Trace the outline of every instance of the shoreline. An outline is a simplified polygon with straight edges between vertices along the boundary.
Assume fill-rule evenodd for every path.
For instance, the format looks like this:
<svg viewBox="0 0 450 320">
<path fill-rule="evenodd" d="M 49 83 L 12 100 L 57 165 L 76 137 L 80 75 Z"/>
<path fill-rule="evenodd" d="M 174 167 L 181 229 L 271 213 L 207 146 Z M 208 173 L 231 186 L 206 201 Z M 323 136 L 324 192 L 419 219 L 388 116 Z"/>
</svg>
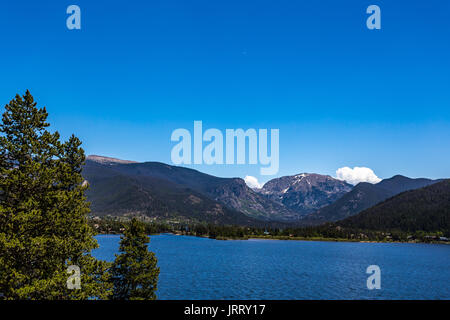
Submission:
<svg viewBox="0 0 450 320">
<path fill-rule="evenodd" d="M 432 241 L 428 242 L 418 241 L 387 241 L 365 240 L 354 240 L 350 239 L 330 238 L 305 238 L 295 237 L 286 239 L 281 237 L 274 237 L 270 238 L 262 237 L 249 237 L 248 240 L 252 239 L 253 240 L 275 240 L 298 241 L 306 241 L 329 242 L 343 242 L 366 243 L 391 243 L 414 244 L 450 244 L 449 242 L 441 241 Z M 224 239 L 227 240 L 240 240 L 238 239 Z"/>
<path fill-rule="evenodd" d="M 192 237 L 205 238 L 213 240 L 222 241 L 230 241 L 237 240 L 241 241 L 246 240 L 274 240 L 297 241 L 306 241 L 329 242 L 344 242 L 367 243 L 391 243 L 414 244 L 440 244 L 449 245 L 450 242 L 440 241 L 432 241 L 428 242 L 418 241 L 388 241 L 366 240 L 357 240 L 341 238 L 319 238 L 321 237 L 314 238 L 292 237 L 285 237 L 281 236 L 277 237 L 259 236 L 252 236 L 240 238 L 236 238 L 224 237 L 220 236 L 215 238 L 211 238 L 208 236 L 201 236 L 185 234 L 169 232 L 160 233 L 150 234 L 148 236 L 160 235 L 167 234 L 177 236 L 188 236 Z M 123 235 L 120 233 L 100 233 L 95 236 L 102 235 Z"/>
</svg>

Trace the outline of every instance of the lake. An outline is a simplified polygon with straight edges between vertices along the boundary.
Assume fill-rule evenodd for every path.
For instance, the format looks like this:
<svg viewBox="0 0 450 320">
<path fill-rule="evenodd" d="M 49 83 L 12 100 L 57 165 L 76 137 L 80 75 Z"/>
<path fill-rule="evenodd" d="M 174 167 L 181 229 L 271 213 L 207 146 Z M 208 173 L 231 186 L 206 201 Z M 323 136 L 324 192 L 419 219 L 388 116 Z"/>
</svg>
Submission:
<svg viewBox="0 0 450 320">
<path fill-rule="evenodd" d="M 160 272 L 157 295 L 159 299 L 327 299 L 450 299 L 450 245 L 425 244 L 329 242 L 266 240 L 240 240 L 222 241 L 195 237 L 164 234 L 151 236 L 150 249 L 157 255 Z M 96 237 L 100 247 L 92 253 L 97 258 L 112 261 L 118 250 L 120 235 L 100 235 Z M 368 290 L 366 283 L 369 274 L 365 272 L 369 265 L 379 265 L 381 272 L 381 289 Z"/>
</svg>

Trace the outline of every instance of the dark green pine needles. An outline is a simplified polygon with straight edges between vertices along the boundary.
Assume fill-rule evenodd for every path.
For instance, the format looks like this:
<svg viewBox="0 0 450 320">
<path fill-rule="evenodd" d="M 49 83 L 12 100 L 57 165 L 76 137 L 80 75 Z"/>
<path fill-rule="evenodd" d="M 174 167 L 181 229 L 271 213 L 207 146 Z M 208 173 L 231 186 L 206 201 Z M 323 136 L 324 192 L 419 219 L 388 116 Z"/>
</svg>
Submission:
<svg viewBox="0 0 450 320">
<path fill-rule="evenodd" d="M 156 299 L 155 292 L 157 288 L 157 282 L 159 274 L 159 269 L 157 266 L 157 260 L 153 252 L 149 252 L 147 244 L 150 240 L 145 231 L 145 224 L 135 219 L 133 219 L 126 227 L 120 243 L 120 254 L 116 256 L 112 269 L 112 275 L 114 286 L 114 290 L 113 299 L 128 300 L 151 300 Z"/>
<path fill-rule="evenodd" d="M 93 230 L 87 225 L 87 215 L 89 207 L 84 194 L 87 187 L 81 175 L 81 170 L 85 157 L 80 140 L 74 136 L 62 144 L 58 132 L 49 133 L 47 120 L 48 114 L 45 108 L 37 108 L 32 96 L 28 90 L 23 97 L 17 95 L 5 108 L 0 127 L 0 297 L 4 299 L 70 299 L 105 298 L 112 293 L 107 269 L 108 263 L 97 260 L 90 255 L 90 251 L 98 246 L 93 236 Z M 67 269 L 69 265 L 77 265 L 81 271 L 81 290 L 70 290 L 67 285 L 68 274 Z"/>
<path fill-rule="evenodd" d="M 60 133 L 48 131 L 47 113 L 45 108 L 37 108 L 32 96 L 28 90 L 22 97 L 18 95 L 6 106 L 0 126 L 0 299 L 107 299 L 112 297 L 118 299 L 156 299 L 155 293 L 159 272 L 155 255 L 148 251 L 147 244 L 149 240 L 141 223 L 134 219 L 126 229 L 120 248 L 121 253 L 113 264 L 95 259 L 90 253 L 93 249 L 98 247 L 93 230 L 88 224 L 87 217 L 90 210 L 84 193 L 88 187 L 81 174 L 85 156 L 79 139 L 72 135 L 66 142 L 60 142 Z M 73 275 L 68 274 L 68 266 L 75 266 L 81 273 L 79 285 L 74 288 L 73 282 L 69 282 Z"/>
</svg>

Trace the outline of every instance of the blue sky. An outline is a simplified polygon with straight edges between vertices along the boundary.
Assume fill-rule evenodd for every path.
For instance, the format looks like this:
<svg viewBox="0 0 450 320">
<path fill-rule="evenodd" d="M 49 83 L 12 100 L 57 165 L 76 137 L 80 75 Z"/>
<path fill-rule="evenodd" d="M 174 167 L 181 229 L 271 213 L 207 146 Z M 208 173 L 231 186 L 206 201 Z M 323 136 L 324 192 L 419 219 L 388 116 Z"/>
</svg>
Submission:
<svg viewBox="0 0 450 320">
<path fill-rule="evenodd" d="M 81 0 L 27 1 L 18 0 L 0 3 L 0 103 L 4 105 L 17 94 L 29 89 L 40 105 L 47 106 L 53 128 L 66 137 L 74 133 L 82 139 L 87 154 L 97 154 L 141 161 L 171 162 L 170 151 L 175 144 L 169 140 L 173 130 L 179 128 L 193 129 L 193 120 L 202 120 L 204 128 L 257 128 L 280 128 L 280 169 L 277 176 L 308 172 L 335 175 L 336 168 L 362 166 L 371 168 L 382 179 L 398 174 L 414 177 L 450 178 L 450 1 L 416 1 L 342 0 L 338 1 L 190 0 L 116 1 Z M 259 175 L 259 165 L 199 165 L 195 169 L 221 176 L 255 176 L 263 182 L 273 177 Z M 82 30 L 67 30 L 66 25 L 66 7 L 73 3 L 81 7 Z M 373 3 L 381 8 L 382 30 L 367 30 L 365 9 Z"/>
</svg>

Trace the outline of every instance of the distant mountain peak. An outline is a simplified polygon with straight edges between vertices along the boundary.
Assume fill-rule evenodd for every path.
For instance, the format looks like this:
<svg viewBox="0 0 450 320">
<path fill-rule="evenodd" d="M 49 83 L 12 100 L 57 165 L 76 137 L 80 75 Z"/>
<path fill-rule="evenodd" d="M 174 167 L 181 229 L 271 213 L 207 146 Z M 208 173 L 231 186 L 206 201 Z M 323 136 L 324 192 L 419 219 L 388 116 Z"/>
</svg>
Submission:
<svg viewBox="0 0 450 320">
<path fill-rule="evenodd" d="M 302 215 L 310 213 L 333 202 L 351 190 L 352 186 L 344 181 L 333 178 L 327 175 L 323 175 L 312 173 L 302 173 L 294 175 L 280 177 L 271 180 L 265 183 L 262 189 L 257 191 L 271 200 L 287 207 L 297 212 Z"/>
<path fill-rule="evenodd" d="M 389 198 L 406 191 L 425 187 L 441 181 L 422 178 L 414 179 L 400 175 L 396 175 L 391 178 L 385 179 L 375 184 L 367 182 L 360 182 L 349 192 L 333 203 L 316 211 L 305 218 L 305 220 L 313 221 L 316 220 L 315 223 L 322 223 L 326 221 L 337 221 L 357 214 L 362 211 L 367 209 Z"/>
<path fill-rule="evenodd" d="M 396 175 L 395 175 L 390 178 L 385 179 L 383 179 L 387 181 L 394 180 L 409 180 L 413 179 L 408 177 L 398 174 Z"/>
<path fill-rule="evenodd" d="M 87 161 L 88 160 L 102 164 L 107 164 L 111 165 L 118 164 L 124 164 L 137 163 L 139 162 L 128 160 L 124 160 L 110 157 L 95 155 L 90 155 L 87 157 Z"/>
<path fill-rule="evenodd" d="M 410 178 L 400 174 L 398 174 L 393 176 L 389 179 L 399 178 L 412 179 Z"/>
</svg>

